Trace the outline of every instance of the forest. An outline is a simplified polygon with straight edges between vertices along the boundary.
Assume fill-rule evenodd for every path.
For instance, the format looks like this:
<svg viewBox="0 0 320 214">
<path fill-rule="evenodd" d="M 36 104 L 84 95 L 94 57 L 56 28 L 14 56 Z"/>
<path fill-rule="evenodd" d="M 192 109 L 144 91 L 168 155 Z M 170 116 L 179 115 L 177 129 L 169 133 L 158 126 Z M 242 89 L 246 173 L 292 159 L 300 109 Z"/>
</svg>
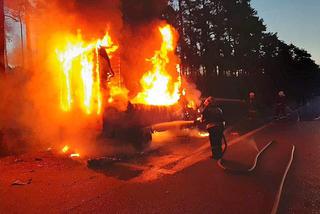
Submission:
<svg viewBox="0 0 320 214">
<path fill-rule="evenodd" d="M 273 101 L 275 94 L 282 89 L 293 101 L 302 102 L 307 98 L 319 93 L 320 69 L 307 51 L 292 44 L 287 44 L 279 38 L 276 32 L 268 32 L 267 27 L 262 19 L 258 17 L 257 11 L 251 5 L 249 0 L 171 0 L 162 14 L 162 18 L 166 20 L 178 29 L 180 35 L 179 44 L 177 51 L 181 58 L 183 74 L 192 81 L 196 82 L 198 87 L 204 94 L 227 97 L 240 98 L 245 98 L 250 91 L 255 92 L 262 102 L 269 103 Z"/>
</svg>

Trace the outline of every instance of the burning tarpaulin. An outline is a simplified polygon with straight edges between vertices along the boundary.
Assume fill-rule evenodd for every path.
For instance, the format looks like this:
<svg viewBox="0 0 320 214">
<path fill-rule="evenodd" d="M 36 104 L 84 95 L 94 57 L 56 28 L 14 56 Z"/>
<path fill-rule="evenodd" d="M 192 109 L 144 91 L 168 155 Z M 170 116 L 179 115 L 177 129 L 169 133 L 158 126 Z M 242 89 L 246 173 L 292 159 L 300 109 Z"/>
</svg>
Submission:
<svg viewBox="0 0 320 214">
<path fill-rule="evenodd" d="M 108 33 L 102 40 L 95 40 L 92 42 L 85 42 L 80 35 L 74 37 L 70 36 L 64 35 L 55 42 L 59 46 L 56 50 L 58 59 L 56 71 L 60 77 L 60 106 L 63 111 L 71 111 L 73 105 L 77 104 L 85 113 L 90 114 L 95 110 L 95 114 L 100 114 L 103 107 L 107 107 L 107 103 L 114 103 L 114 96 L 118 95 L 127 90 L 125 86 L 110 84 L 111 80 L 107 78 L 108 74 L 105 69 L 100 67 L 102 61 L 99 57 L 99 49 L 104 48 L 111 59 L 113 53 L 118 51 L 119 46 L 114 44 Z M 179 66 L 179 62 L 174 52 L 176 47 L 177 34 L 173 27 L 167 24 L 160 24 L 158 28 L 158 32 L 161 36 L 159 43 L 159 49 L 154 51 L 154 56 L 144 59 L 149 65 L 150 70 L 144 71 L 140 81 L 140 86 L 141 90 L 136 96 L 131 99 L 126 97 L 130 102 L 140 104 L 159 106 L 168 106 L 177 104 L 180 99 L 182 81 Z M 121 74 L 126 75 L 126 70 Z"/>
<path fill-rule="evenodd" d="M 57 48 L 56 52 L 58 58 L 58 62 L 61 66 L 59 75 L 60 77 L 60 106 L 62 110 L 66 112 L 70 111 L 78 105 L 86 114 L 91 114 L 94 112 L 99 115 L 102 111 L 103 105 L 103 101 L 106 100 L 106 95 L 103 93 L 107 86 L 106 85 L 108 80 L 112 75 L 111 65 L 105 66 L 100 66 L 102 65 L 101 61 L 106 61 L 109 65 L 109 55 L 117 51 L 118 46 L 114 44 L 108 33 L 107 32 L 103 39 L 87 43 L 82 38 L 80 34 L 74 38 L 70 37 L 63 37 L 64 41 L 57 41 L 57 45 L 62 47 Z M 100 52 L 105 53 L 103 57 Z"/>
</svg>

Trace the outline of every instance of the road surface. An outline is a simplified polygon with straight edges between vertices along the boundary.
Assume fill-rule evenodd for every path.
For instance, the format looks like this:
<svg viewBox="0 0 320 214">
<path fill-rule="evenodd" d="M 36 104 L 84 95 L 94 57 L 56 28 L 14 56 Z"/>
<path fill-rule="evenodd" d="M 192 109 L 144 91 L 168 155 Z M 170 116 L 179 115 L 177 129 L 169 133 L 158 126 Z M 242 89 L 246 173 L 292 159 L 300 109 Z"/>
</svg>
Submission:
<svg viewBox="0 0 320 214">
<path fill-rule="evenodd" d="M 271 213 L 274 206 L 281 182 L 291 156 L 292 145 L 296 146 L 295 156 L 285 182 L 281 198 L 279 202 L 279 213 L 320 213 L 320 197 L 318 193 L 320 189 L 320 121 L 316 120 L 320 113 L 320 103 L 318 99 L 306 107 L 299 109 L 299 114 L 293 115 L 287 120 L 273 122 L 242 137 L 236 136 L 229 136 L 231 155 L 233 150 L 241 153 L 244 162 L 251 158 L 265 145 L 272 140 L 277 141 L 271 147 L 262 154 L 255 170 L 250 174 L 224 172 L 210 157 L 210 151 L 208 146 L 207 137 L 199 137 L 196 133 L 188 138 L 184 135 L 178 136 L 168 133 L 164 136 L 155 137 L 154 148 L 144 154 L 138 155 L 113 165 L 93 169 L 87 168 L 85 160 L 74 160 L 47 152 L 42 152 L 8 157 L 0 159 L 0 213 L 160 213 Z M 18 180 L 22 185 L 11 185 Z"/>
</svg>

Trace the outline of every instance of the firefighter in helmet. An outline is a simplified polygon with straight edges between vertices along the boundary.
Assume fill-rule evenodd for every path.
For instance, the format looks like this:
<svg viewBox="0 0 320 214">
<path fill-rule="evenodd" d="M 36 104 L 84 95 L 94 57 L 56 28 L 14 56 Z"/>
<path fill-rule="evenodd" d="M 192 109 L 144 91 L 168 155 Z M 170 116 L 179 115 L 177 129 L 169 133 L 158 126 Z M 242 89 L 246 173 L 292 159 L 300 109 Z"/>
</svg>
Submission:
<svg viewBox="0 0 320 214">
<path fill-rule="evenodd" d="M 250 120 L 256 118 L 257 114 L 257 104 L 256 97 L 254 92 L 250 92 L 249 95 L 247 102 L 248 115 L 248 119 Z"/>
<path fill-rule="evenodd" d="M 286 117 L 286 106 L 287 108 L 286 96 L 284 92 L 285 91 L 280 91 L 279 90 L 278 95 L 276 99 L 276 110 L 275 114 L 276 113 L 275 117 L 278 119 L 282 119 Z"/>
<path fill-rule="evenodd" d="M 222 158 L 222 141 L 225 122 L 221 108 L 217 106 L 213 97 L 208 97 L 204 102 L 204 109 L 202 113 L 201 122 L 202 122 L 206 124 L 206 128 L 209 134 L 209 137 L 212 151 L 212 155 L 213 159 L 218 160 Z"/>
</svg>

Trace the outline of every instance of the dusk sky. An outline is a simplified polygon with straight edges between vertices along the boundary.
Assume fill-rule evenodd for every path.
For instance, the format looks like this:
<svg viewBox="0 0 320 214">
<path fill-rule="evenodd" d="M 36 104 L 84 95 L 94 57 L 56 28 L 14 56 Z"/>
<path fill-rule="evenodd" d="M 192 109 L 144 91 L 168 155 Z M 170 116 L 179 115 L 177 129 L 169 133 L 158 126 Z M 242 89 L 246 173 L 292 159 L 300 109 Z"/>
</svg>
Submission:
<svg viewBox="0 0 320 214">
<path fill-rule="evenodd" d="M 251 4 L 258 12 L 259 17 L 263 18 L 264 22 L 267 26 L 268 31 L 277 32 L 280 40 L 282 40 L 288 43 L 292 43 L 297 46 L 306 50 L 310 53 L 317 64 L 320 64 L 320 0 L 252 0 Z"/>
</svg>

